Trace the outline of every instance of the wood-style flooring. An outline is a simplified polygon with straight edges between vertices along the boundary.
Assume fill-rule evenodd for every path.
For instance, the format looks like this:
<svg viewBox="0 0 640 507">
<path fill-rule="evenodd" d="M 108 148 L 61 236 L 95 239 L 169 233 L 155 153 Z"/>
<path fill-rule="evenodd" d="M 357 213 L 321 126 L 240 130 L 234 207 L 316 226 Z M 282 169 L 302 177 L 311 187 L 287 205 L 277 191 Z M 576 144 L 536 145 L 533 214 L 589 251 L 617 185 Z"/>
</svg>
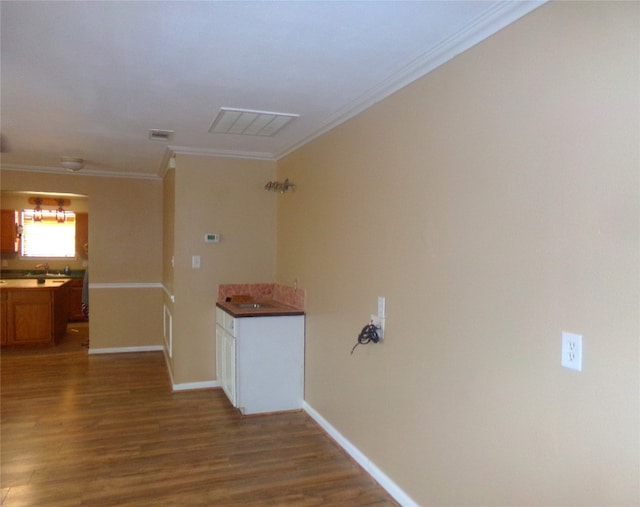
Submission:
<svg viewBox="0 0 640 507">
<path fill-rule="evenodd" d="M 81 346 L 64 353 L 3 353 L 1 364 L 1 498 L 3 507 L 114 506 L 318 506 L 397 506 L 393 499 L 333 442 L 308 415 L 301 411 L 254 417 L 241 417 L 219 389 L 172 393 L 162 353 L 90 355 Z"/>
</svg>

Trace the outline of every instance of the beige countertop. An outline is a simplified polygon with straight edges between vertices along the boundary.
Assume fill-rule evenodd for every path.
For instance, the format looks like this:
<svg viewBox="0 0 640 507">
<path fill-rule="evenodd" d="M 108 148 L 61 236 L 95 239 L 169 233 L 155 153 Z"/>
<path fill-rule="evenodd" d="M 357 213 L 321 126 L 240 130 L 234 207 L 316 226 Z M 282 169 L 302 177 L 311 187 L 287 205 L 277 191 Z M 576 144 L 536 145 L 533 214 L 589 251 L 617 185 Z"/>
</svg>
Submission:
<svg viewBox="0 0 640 507">
<path fill-rule="evenodd" d="M 304 315 L 304 311 L 300 309 L 272 300 L 266 301 L 236 302 L 230 302 L 220 301 L 215 304 L 217 306 L 236 318 L 243 317 L 264 317 L 287 316 Z M 258 307 L 254 307 L 255 304 L 261 305 Z"/>
<path fill-rule="evenodd" d="M 8 279 L 0 280 L 0 290 L 5 289 L 28 289 L 41 290 L 45 289 L 50 290 L 55 288 L 59 288 L 71 280 L 71 278 L 61 278 L 45 279 L 44 283 L 38 283 L 37 278 L 32 278 L 28 279 Z"/>
</svg>

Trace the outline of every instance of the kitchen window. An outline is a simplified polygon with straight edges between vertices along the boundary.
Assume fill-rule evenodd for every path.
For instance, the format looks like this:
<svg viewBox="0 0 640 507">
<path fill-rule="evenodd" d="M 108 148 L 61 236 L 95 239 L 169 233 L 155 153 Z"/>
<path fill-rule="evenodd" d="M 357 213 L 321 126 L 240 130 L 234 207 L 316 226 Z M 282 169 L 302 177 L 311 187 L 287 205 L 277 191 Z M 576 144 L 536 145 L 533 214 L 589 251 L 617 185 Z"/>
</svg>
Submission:
<svg viewBox="0 0 640 507">
<path fill-rule="evenodd" d="M 34 220 L 34 210 L 24 210 L 21 214 L 22 235 L 21 246 L 21 256 L 26 257 L 69 258 L 74 258 L 76 254 L 75 249 L 76 222 L 75 213 L 66 211 L 64 222 L 58 222 L 55 210 L 42 210 L 42 217 L 40 221 Z"/>
</svg>

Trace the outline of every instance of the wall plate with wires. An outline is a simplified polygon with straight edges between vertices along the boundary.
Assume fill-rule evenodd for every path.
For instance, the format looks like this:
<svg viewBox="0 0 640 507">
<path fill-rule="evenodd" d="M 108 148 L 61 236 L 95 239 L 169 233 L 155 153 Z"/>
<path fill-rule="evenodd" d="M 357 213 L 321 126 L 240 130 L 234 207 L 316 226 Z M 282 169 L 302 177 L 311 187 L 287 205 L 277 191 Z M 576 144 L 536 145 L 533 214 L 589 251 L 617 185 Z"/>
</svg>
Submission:
<svg viewBox="0 0 640 507">
<path fill-rule="evenodd" d="M 380 342 L 382 339 L 383 341 L 384 333 L 384 329 L 385 319 L 378 316 L 379 315 L 373 315 L 372 313 L 371 318 L 371 323 L 376 327 Z"/>
</svg>

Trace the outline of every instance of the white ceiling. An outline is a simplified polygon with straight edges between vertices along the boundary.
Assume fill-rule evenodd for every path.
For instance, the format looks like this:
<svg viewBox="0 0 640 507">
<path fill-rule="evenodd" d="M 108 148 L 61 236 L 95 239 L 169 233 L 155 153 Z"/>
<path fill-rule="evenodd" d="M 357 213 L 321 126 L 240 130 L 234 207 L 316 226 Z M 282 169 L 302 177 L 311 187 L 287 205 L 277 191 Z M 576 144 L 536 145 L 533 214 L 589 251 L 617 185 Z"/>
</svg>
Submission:
<svg viewBox="0 0 640 507">
<path fill-rule="evenodd" d="M 60 171 L 60 156 L 76 156 L 86 159 L 84 173 L 157 177 L 165 168 L 170 153 L 195 153 L 276 159 L 349 118 L 539 6 L 542 2 L 488 1 L 192 1 L 1 1 L 0 6 L 1 36 L 1 102 L 2 166 L 42 171 Z M 221 108 L 238 108 L 299 115 L 272 137 L 213 133 L 208 131 Z M 149 129 L 171 130 L 175 132 L 169 141 L 149 140 Z"/>
</svg>

